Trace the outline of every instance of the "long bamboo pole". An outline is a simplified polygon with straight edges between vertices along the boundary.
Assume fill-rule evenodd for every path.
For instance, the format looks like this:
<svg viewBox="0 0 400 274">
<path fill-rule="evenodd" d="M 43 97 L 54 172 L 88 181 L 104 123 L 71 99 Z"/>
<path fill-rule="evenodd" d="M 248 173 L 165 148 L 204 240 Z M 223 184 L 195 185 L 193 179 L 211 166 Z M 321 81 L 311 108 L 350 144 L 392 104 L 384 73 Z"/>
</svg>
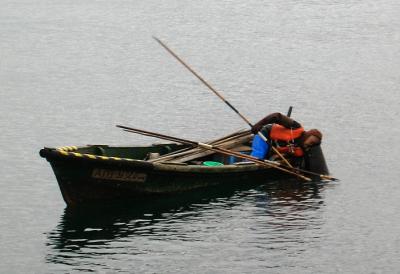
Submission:
<svg viewBox="0 0 400 274">
<path fill-rule="evenodd" d="M 265 167 L 274 168 L 286 173 L 293 175 L 306 181 L 311 181 L 311 179 L 303 175 L 289 170 L 283 167 L 260 160 L 254 157 L 237 152 L 217 147 L 211 145 L 193 141 L 189 140 L 161 134 L 139 129 L 134 128 L 120 125 L 115 125 L 124 130 L 132 133 L 136 133 L 147 136 L 154 137 L 180 143 L 189 145 L 196 146 L 226 155 L 233 156 L 243 159 L 245 159 L 258 164 Z"/>
<path fill-rule="evenodd" d="M 205 151 L 204 149 L 197 147 L 193 148 L 191 145 L 191 147 L 184 149 L 178 150 L 178 151 L 167 154 L 149 161 L 152 162 L 160 162 L 168 160 L 175 159 L 179 157 L 186 157 L 190 155 L 193 155 L 201 153 Z M 232 134 L 231 134 L 222 138 L 215 140 L 207 142 L 205 143 L 210 144 L 216 146 L 221 146 L 228 142 L 229 142 L 236 139 L 242 138 L 245 136 L 250 134 L 250 131 L 243 131 Z"/>
<path fill-rule="evenodd" d="M 185 67 L 204 84 L 216 95 L 236 113 L 252 128 L 253 126 L 251 122 L 242 114 L 231 104 L 215 89 L 203 78 L 197 73 L 188 65 L 176 54 L 164 43 L 159 39 L 153 36 L 153 38 L 177 60 Z M 289 167 L 293 167 L 277 149 L 273 146 L 271 146 L 273 150 Z M 259 131 L 257 134 L 266 142 L 268 142 L 268 139 Z"/>
</svg>

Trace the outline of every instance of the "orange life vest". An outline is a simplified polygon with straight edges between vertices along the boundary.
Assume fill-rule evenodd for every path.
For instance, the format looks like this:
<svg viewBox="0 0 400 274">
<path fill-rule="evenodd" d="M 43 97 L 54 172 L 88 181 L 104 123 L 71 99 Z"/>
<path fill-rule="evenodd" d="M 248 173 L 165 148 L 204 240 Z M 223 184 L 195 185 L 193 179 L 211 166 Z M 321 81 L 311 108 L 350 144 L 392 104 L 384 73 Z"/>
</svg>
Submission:
<svg viewBox="0 0 400 274">
<path fill-rule="evenodd" d="M 293 141 L 298 138 L 303 134 L 305 128 L 301 127 L 296 129 L 289 129 L 277 124 L 273 124 L 270 133 L 270 140 L 278 142 L 284 142 L 287 144 L 284 146 L 278 146 L 277 149 L 280 153 L 290 153 L 297 157 L 300 157 L 304 155 L 302 148 L 298 146 L 294 146 L 294 145 Z"/>
<path fill-rule="evenodd" d="M 304 154 L 304 152 L 302 148 L 297 146 L 289 147 L 291 146 L 281 146 L 276 148 L 281 154 L 288 153 L 289 153 L 296 157 L 302 157 Z"/>
<path fill-rule="evenodd" d="M 270 133 L 270 139 L 274 141 L 280 141 L 291 142 L 291 141 L 300 137 L 304 131 L 304 128 L 302 127 L 295 129 L 289 129 L 277 124 L 273 124 Z"/>
</svg>

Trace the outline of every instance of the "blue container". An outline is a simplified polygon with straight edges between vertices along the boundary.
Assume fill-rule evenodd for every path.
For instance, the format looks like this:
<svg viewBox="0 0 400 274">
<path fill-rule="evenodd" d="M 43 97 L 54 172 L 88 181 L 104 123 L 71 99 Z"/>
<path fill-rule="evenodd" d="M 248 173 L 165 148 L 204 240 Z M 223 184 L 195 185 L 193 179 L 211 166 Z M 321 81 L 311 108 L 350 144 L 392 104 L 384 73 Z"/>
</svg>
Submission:
<svg viewBox="0 0 400 274">
<path fill-rule="evenodd" d="M 245 161 L 245 159 L 239 158 L 235 156 L 229 156 L 228 159 L 228 164 L 233 164 L 237 162 Z M 245 155 L 249 155 L 249 152 L 245 151 L 240 151 L 240 153 Z"/>
<path fill-rule="evenodd" d="M 253 139 L 252 146 L 252 151 L 250 155 L 254 157 L 256 157 L 260 159 L 265 159 L 265 158 L 268 154 L 270 149 L 270 145 L 262 139 L 259 135 L 255 135 Z"/>
</svg>

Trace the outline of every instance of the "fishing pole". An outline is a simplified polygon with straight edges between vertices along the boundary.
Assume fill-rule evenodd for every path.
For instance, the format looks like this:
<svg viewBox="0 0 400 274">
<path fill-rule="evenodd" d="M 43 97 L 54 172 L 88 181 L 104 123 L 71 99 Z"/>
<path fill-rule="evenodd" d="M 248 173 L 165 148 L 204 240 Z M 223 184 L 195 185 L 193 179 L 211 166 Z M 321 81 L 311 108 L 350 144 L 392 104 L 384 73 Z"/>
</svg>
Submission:
<svg viewBox="0 0 400 274">
<path fill-rule="evenodd" d="M 227 105 L 245 121 L 250 127 L 251 128 L 253 128 L 253 124 L 242 114 L 230 103 L 215 89 L 203 78 L 197 73 L 188 65 L 175 53 L 164 43 L 159 39 L 153 36 L 153 40 L 154 39 L 166 50 L 177 60 L 185 67 L 204 84 Z M 292 168 L 293 167 L 285 158 L 275 147 L 271 146 L 273 150 L 286 164 L 287 165 Z M 268 142 L 268 139 L 259 131 L 257 134 L 266 142 Z"/>
</svg>

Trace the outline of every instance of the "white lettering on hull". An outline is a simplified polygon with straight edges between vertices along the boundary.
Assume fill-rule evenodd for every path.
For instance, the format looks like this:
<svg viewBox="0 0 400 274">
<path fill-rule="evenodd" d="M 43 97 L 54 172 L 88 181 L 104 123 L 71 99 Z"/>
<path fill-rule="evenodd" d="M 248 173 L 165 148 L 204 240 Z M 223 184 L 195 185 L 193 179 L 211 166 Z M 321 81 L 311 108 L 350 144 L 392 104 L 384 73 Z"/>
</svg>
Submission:
<svg viewBox="0 0 400 274">
<path fill-rule="evenodd" d="M 96 179 L 109 180 L 121 181 L 134 182 L 142 183 L 146 181 L 147 175 L 148 174 L 129 171 L 116 170 L 100 169 L 95 168 L 92 172 L 91 177 Z"/>
</svg>

